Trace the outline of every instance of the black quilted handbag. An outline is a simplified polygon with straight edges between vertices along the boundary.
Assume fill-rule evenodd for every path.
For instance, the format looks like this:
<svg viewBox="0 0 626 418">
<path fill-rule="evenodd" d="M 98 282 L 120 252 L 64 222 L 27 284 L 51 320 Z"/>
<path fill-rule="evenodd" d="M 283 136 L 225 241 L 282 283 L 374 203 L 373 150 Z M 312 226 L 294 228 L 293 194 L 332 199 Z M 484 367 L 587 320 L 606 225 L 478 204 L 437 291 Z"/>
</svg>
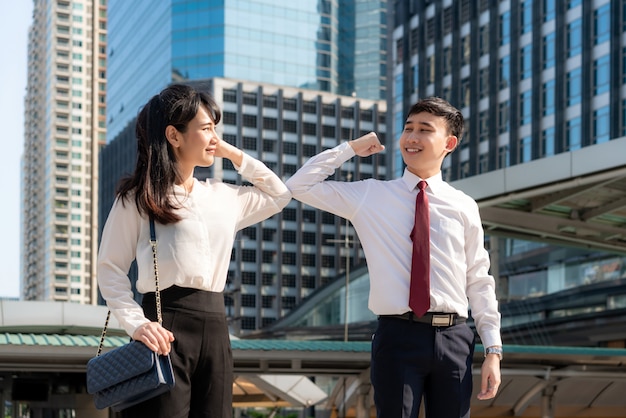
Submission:
<svg viewBox="0 0 626 418">
<path fill-rule="evenodd" d="M 171 390 L 175 383 L 171 362 L 169 355 L 159 355 L 151 350 L 140 341 L 134 341 L 101 355 L 104 339 L 110 316 L 109 310 L 96 357 L 90 359 L 87 365 L 87 392 L 93 395 L 96 408 L 101 409 L 109 407 L 114 411 L 119 411 Z M 157 319 L 160 325 L 162 321 L 156 249 L 157 244 L 155 230 L 154 221 L 150 218 L 150 230 L 156 290 L 156 302 Z"/>
</svg>

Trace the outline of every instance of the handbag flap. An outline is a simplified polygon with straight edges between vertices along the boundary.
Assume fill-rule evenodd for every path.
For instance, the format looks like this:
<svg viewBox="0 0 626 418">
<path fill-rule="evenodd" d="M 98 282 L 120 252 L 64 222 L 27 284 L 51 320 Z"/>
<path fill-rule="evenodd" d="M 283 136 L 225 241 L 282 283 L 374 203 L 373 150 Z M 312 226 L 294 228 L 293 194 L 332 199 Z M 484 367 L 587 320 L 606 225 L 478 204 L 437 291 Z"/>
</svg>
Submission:
<svg viewBox="0 0 626 418">
<path fill-rule="evenodd" d="M 93 358 L 88 361 L 87 366 L 87 389 L 88 393 L 92 394 L 113 385 L 127 380 L 133 377 L 147 372 L 152 368 L 157 354 L 151 350 L 144 344 L 138 341 L 131 341 L 130 343 Z"/>
</svg>

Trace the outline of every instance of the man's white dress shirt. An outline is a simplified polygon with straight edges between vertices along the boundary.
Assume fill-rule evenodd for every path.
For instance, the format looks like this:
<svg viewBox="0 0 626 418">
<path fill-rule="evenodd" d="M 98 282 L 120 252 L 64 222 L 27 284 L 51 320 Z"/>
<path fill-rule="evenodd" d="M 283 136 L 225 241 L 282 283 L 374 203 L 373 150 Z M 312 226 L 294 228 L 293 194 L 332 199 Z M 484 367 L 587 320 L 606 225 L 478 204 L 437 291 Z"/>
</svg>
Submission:
<svg viewBox="0 0 626 418">
<path fill-rule="evenodd" d="M 430 252 L 431 256 L 430 311 L 456 313 L 464 317 L 468 317 L 468 299 L 478 332 L 485 347 L 501 345 L 499 312 L 495 292 L 495 280 L 488 272 L 490 265 L 489 256 L 484 247 L 484 234 L 477 204 L 472 198 L 443 181 L 440 173 L 428 179 L 421 179 L 406 169 L 402 178 L 386 181 L 371 179 L 353 182 L 324 181 L 346 161 L 355 155 L 351 145 L 345 143 L 314 156 L 286 182 L 294 198 L 312 206 L 348 219 L 353 225 L 363 246 L 370 276 L 369 307 L 374 314 L 381 315 L 402 314 L 411 310 L 408 305 L 412 250 L 411 231 L 413 227 L 417 185 L 420 180 L 426 180 L 430 212 Z"/>
</svg>

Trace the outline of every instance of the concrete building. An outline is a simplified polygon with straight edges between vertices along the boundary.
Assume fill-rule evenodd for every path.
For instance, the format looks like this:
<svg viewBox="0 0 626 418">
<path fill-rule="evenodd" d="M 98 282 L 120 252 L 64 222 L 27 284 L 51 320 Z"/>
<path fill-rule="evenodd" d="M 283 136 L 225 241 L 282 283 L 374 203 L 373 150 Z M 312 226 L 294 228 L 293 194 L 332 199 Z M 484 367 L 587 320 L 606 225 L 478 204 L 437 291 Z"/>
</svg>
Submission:
<svg viewBox="0 0 626 418">
<path fill-rule="evenodd" d="M 106 40 L 106 2 L 93 0 L 35 0 L 34 4 L 33 21 L 29 30 L 27 91 L 25 101 L 25 132 L 22 168 L 22 224 L 21 287 L 22 297 L 27 300 L 47 300 L 95 303 L 96 289 L 94 285 L 98 210 L 98 151 L 105 138 Z"/>
</svg>

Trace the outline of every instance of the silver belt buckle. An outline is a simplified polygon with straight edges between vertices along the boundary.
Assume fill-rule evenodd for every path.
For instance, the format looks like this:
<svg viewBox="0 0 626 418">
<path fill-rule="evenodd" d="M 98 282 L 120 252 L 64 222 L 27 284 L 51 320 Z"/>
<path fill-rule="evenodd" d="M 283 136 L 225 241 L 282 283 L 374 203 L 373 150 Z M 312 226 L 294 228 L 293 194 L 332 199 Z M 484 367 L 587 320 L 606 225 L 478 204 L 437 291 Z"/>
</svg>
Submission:
<svg viewBox="0 0 626 418">
<path fill-rule="evenodd" d="M 453 321 L 453 315 L 448 314 L 444 315 L 439 315 L 436 314 L 432 315 L 431 325 L 434 326 L 451 326 Z"/>
</svg>

